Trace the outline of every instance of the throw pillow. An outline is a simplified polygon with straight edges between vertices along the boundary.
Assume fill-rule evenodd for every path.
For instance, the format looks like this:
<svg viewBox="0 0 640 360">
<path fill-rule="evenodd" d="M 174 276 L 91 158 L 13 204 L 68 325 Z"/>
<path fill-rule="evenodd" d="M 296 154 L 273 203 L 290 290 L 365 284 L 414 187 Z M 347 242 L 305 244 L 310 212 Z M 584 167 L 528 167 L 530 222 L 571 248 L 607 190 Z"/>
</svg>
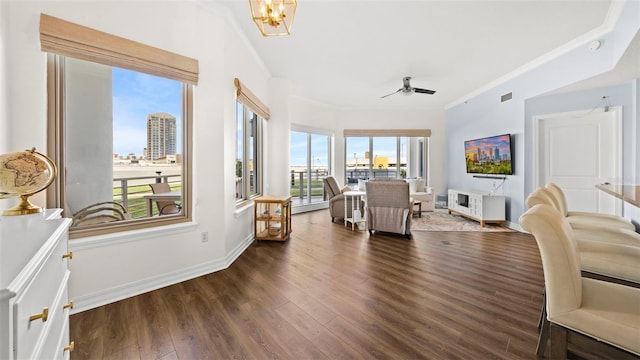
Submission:
<svg viewBox="0 0 640 360">
<path fill-rule="evenodd" d="M 406 180 L 409 184 L 409 189 L 411 194 L 416 193 L 417 191 L 417 185 L 418 179 L 406 179 Z"/>
<path fill-rule="evenodd" d="M 416 192 L 425 192 L 425 182 L 423 178 L 419 177 L 418 176 L 417 181 Z"/>
</svg>

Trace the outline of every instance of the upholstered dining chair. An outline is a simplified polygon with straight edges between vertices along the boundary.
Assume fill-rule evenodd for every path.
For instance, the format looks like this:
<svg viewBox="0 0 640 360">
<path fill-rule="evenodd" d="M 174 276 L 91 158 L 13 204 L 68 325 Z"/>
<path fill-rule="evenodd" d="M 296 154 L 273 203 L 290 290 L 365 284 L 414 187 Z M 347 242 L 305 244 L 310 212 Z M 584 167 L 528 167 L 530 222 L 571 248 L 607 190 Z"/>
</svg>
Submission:
<svg viewBox="0 0 640 360">
<path fill-rule="evenodd" d="M 546 305 L 546 317 L 550 324 L 550 358 L 555 359 L 566 359 L 569 343 L 590 348 L 582 350 L 588 353 L 601 353 L 601 358 L 613 358 L 617 359 L 634 358 L 640 355 L 640 289 L 581 276 L 582 265 L 577 243 L 571 234 L 572 229 L 566 218 L 552 206 L 544 204 L 536 204 L 521 216 L 520 223 L 523 228 L 532 233 L 538 245 L 541 256 L 545 281 Z"/>
<path fill-rule="evenodd" d="M 548 189 L 557 210 L 566 217 L 573 228 L 591 228 L 595 226 L 602 227 L 611 227 L 619 229 L 627 229 L 635 232 L 635 226 L 629 221 L 620 216 L 591 212 L 573 211 L 569 211 L 565 193 L 559 186 L 554 183 L 547 183 L 544 188 Z"/>
<path fill-rule="evenodd" d="M 327 176 L 323 181 L 325 194 L 325 198 L 329 200 L 329 209 L 332 222 L 336 219 L 342 219 L 352 217 L 352 204 L 351 206 L 352 199 L 351 197 L 347 198 L 347 214 L 345 214 L 345 199 L 343 192 L 349 188 L 345 187 L 340 187 L 334 176 Z M 364 209 L 364 203 L 362 200 L 358 209 Z"/>
<path fill-rule="evenodd" d="M 575 227 L 570 221 L 570 224 L 573 230 L 573 234 L 576 239 L 604 242 L 614 244 L 633 246 L 640 247 L 640 234 L 639 234 L 625 226 L 621 227 L 615 226 L 603 226 L 601 222 L 595 221 L 592 224 L 584 223 Z M 526 205 L 530 208 L 537 204 L 544 204 L 552 206 L 562 214 L 563 213 L 554 199 L 554 196 L 548 187 L 540 187 L 532 192 L 526 199 Z"/>
<path fill-rule="evenodd" d="M 181 212 L 182 208 L 181 204 L 168 200 L 158 200 L 156 202 L 159 214 L 160 215 L 164 215 L 177 214 Z M 164 182 L 149 184 L 154 194 L 165 193 L 172 191 L 169 184 Z"/>
</svg>

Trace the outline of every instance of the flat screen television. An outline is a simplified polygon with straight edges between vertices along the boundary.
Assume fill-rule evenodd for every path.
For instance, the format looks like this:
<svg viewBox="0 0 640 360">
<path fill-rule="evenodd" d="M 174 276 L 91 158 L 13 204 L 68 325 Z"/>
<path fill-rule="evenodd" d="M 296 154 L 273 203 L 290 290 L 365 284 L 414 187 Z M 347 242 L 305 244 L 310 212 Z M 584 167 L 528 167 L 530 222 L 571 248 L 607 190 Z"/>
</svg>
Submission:
<svg viewBox="0 0 640 360">
<path fill-rule="evenodd" d="M 510 133 L 494 136 L 464 141 L 465 148 L 466 168 L 466 173 L 485 174 L 513 175 L 511 139 Z"/>
</svg>

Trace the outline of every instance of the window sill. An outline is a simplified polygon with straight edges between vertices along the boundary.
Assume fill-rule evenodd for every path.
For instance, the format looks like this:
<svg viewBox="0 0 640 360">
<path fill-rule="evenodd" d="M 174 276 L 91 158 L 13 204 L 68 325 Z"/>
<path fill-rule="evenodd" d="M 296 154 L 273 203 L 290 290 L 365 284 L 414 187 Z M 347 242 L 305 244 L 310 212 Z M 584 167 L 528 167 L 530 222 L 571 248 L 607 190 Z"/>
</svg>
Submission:
<svg viewBox="0 0 640 360">
<path fill-rule="evenodd" d="M 92 249 L 124 243 L 130 243 L 151 238 L 156 238 L 159 236 L 168 236 L 193 231 L 197 228 L 198 224 L 192 221 L 163 226 L 159 226 L 135 230 L 92 236 L 82 238 L 72 239 L 68 242 L 69 249 L 78 251 Z"/>
<path fill-rule="evenodd" d="M 249 200 L 244 202 L 237 204 L 236 211 L 235 209 L 234 217 L 237 218 L 247 212 L 251 209 L 253 209 L 253 200 Z"/>
</svg>

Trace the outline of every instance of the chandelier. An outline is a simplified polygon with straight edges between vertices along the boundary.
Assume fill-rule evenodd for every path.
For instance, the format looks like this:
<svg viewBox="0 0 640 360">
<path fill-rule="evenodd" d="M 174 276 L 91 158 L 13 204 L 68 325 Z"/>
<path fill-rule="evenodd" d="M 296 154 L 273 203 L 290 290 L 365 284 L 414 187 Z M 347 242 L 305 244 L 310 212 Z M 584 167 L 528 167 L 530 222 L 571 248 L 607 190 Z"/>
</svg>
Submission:
<svg viewBox="0 0 640 360">
<path fill-rule="evenodd" d="M 297 4 L 296 0 L 249 0 L 253 20 L 260 30 L 263 36 L 290 35 Z"/>
</svg>

